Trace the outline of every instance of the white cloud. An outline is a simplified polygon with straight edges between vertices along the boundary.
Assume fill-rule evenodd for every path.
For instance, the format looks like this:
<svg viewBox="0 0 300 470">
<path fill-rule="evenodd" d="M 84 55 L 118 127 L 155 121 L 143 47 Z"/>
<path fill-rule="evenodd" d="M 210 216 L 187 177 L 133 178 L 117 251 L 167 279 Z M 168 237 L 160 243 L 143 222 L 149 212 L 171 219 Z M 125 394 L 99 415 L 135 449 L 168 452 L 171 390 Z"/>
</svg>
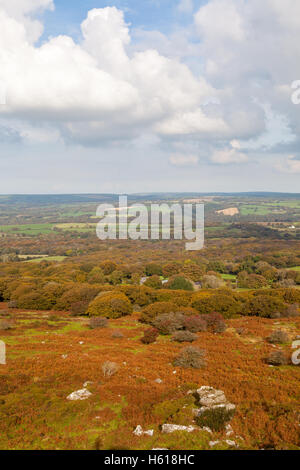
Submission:
<svg viewBox="0 0 300 470">
<path fill-rule="evenodd" d="M 170 155 L 169 161 L 172 165 L 180 167 L 196 166 L 198 164 L 199 158 L 197 155 L 181 154 L 175 154 L 171 156 Z"/>
<path fill-rule="evenodd" d="M 228 148 L 214 151 L 211 156 L 211 161 L 216 164 L 226 165 L 227 164 L 237 164 L 246 163 L 248 160 L 248 156 L 244 153 L 239 151 L 241 146 L 238 140 L 232 140 L 230 143 L 231 148 Z"/>
<path fill-rule="evenodd" d="M 153 49 L 137 52 L 130 56 L 127 51 L 130 40 L 130 30 L 124 19 L 123 12 L 114 7 L 91 10 L 82 24 L 83 42 L 77 45 L 69 36 L 56 36 L 37 48 L 29 41 L 26 28 L 21 20 L 8 15 L 6 10 L 0 10 L 0 59 L 4 65 L 0 71 L 0 80 L 7 84 L 7 104 L 5 109 L 1 109 L 1 114 L 10 118 L 58 122 L 63 135 L 78 142 L 94 144 L 108 138 L 131 138 L 144 131 L 148 132 L 155 129 L 157 133 L 172 135 L 221 132 L 227 128 L 222 118 L 214 119 L 207 117 L 199 106 L 216 92 L 203 77 L 196 78 L 188 67 L 178 60 L 165 57 Z M 45 0 L 42 5 L 51 7 L 51 3 Z M 24 12 L 32 11 L 28 7 Z"/>
<path fill-rule="evenodd" d="M 231 39 L 229 40 L 239 41 L 245 38 L 244 37 L 243 20 L 237 9 L 235 0 L 212 0 L 204 6 L 200 8 L 198 12 L 195 15 L 195 23 L 198 30 L 202 37 L 209 39 L 210 37 L 221 40 Z"/>
<path fill-rule="evenodd" d="M 275 168 L 281 172 L 293 174 L 296 174 L 300 173 L 300 160 L 296 159 L 296 155 L 290 155 L 283 161 L 275 165 Z"/>
</svg>

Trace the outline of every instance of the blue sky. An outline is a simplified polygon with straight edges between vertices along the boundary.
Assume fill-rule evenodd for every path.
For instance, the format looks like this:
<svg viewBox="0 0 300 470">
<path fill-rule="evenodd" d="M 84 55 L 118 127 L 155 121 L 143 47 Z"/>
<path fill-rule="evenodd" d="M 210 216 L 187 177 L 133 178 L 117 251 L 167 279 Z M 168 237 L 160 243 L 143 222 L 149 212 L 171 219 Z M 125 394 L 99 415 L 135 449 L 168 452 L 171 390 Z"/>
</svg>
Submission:
<svg viewBox="0 0 300 470">
<path fill-rule="evenodd" d="M 129 1 L 117 0 L 55 0 L 55 12 L 45 12 L 45 32 L 43 37 L 46 38 L 50 35 L 55 35 L 64 33 L 76 37 L 80 37 L 80 25 L 86 16 L 87 11 L 94 8 L 103 8 L 109 6 L 114 6 L 124 11 L 127 22 L 131 23 L 133 27 L 141 27 L 152 30 L 157 29 L 168 34 L 176 24 L 188 24 L 194 11 L 202 4 L 207 2 L 199 0 L 193 1 L 193 10 L 185 13 L 178 11 L 178 5 L 175 0 L 133 0 Z"/>
<path fill-rule="evenodd" d="M 300 51 L 298 45 L 300 22 L 300 2 L 296 0 L 276 1 L 246 0 L 72 0 L 0 0 L 0 56 L 3 60 L 0 69 L 0 193 L 45 193 L 187 191 L 271 191 L 298 192 L 300 168 L 300 106 L 292 103 L 291 83 L 299 78 Z"/>
</svg>

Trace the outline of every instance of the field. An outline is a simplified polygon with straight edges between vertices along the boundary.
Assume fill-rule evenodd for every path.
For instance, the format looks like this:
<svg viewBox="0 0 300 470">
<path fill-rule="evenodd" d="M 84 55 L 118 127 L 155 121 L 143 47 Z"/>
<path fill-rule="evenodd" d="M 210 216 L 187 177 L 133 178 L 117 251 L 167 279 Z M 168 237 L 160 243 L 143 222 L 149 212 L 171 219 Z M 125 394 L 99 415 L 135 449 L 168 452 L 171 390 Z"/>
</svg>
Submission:
<svg viewBox="0 0 300 470">
<path fill-rule="evenodd" d="M 217 448 L 224 449 L 231 447 L 224 443 L 226 436 L 221 432 L 210 434 L 205 431 L 196 431 L 190 434 L 179 432 L 169 435 L 162 434 L 159 426 L 165 423 L 193 424 L 192 410 L 195 406 L 193 397 L 186 394 L 189 390 L 206 384 L 224 390 L 230 401 L 237 405 L 238 411 L 231 424 L 234 434 L 230 439 L 237 441 L 241 449 L 255 449 L 272 447 L 295 448 L 298 444 L 298 426 L 295 420 L 295 413 L 299 412 L 299 369 L 291 366 L 271 367 L 263 362 L 264 357 L 273 347 L 265 341 L 266 336 L 280 324 L 291 336 L 300 326 L 300 320 L 279 322 L 263 319 L 229 320 L 227 330 L 218 341 L 214 334 L 200 333 L 197 344 L 206 349 L 208 365 L 204 371 L 185 370 L 173 367 L 171 363 L 181 347 L 171 342 L 169 337 L 161 337 L 155 344 L 146 346 L 140 342 L 144 328 L 138 321 L 138 313 L 129 318 L 111 321 L 106 329 L 91 330 L 86 319 L 76 319 L 60 312 L 32 312 L 16 310 L 12 314 L 16 327 L 1 336 L 7 343 L 8 366 L 0 366 L 0 449 L 83 449 L 106 448 L 151 449 L 155 447 L 174 449 L 209 449 L 209 442 L 218 440 L 222 442 Z M 86 382 L 91 395 L 89 399 L 77 402 L 66 400 L 70 393 L 82 388 Z M 111 378 L 104 378 L 101 367 L 106 360 L 114 360 L 119 366 L 119 371 Z M 133 432 L 137 425 L 154 430 L 153 437 L 136 437 Z M 117 329 L 125 336 L 120 339 L 112 339 L 112 332 Z M 246 331 L 241 335 L 236 332 L 242 325 Z M 286 344 L 285 349 L 290 352 L 290 347 Z"/>
</svg>

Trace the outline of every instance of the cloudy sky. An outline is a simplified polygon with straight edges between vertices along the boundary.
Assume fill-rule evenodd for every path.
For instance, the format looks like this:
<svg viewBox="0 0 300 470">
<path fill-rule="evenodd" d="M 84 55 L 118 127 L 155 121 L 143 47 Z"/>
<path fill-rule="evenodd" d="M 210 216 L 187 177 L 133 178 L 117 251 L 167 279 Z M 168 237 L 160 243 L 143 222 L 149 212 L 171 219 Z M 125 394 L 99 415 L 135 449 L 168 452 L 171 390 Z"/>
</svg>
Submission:
<svg viewBox="0 0 300 470">
<path fill-rule="evenodd" d="M 0 0 L 0 193 L 46 193 L 186 191 L 268 191 L 299 192 L 300 166 L 300 106 L 291 101 L 292 92 L 300 100 L 300 90 L 292 90 L 292 83 L 300 79 L 300 0 L 7 0 Z"/>
</svg>

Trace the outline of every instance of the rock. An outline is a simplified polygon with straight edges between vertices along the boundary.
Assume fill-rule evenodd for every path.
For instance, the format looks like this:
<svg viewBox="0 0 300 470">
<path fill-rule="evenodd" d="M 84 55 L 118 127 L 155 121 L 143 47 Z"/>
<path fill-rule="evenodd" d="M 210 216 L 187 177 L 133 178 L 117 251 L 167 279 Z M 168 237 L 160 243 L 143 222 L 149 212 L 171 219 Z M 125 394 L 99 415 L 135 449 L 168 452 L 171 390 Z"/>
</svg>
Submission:
<svg viewBox="0 0 300 470">
<path fill-rule="evenodd" d="M 140 436 L 144 435 L 153 436 L 154 432 L 154 430 L 151 430 L 143 431 L 143 429 L 139 424 L 133 432 L 136 436 Z"/>
<path fill-rule="evenodd" d="M 213 405 L 218 405 L 227 403 L 227 400 L 225 395 L 223 391 L 219 390 L 217 390 L 211 387 L 204 386 L 197 390 L 197 394 L 199 395 L 199 401 L 201 405 L 201 406 L 210 407 L 215 406 Z"/>
<path fill-rule="evenodd" d="M 67 355 L 62 355 L 61 357 L 64 359 L 65 359 L 69 356 Z"/>
<path fill-rule="evenodd" d="M 208 427 L 204 426 L 206 427 L 202 427 L 201 430 L 204 431 L 209 432 L 207 433 L 213 434 L 212 430 Z"/>
<path fill-rule="evenodd" d="M 193 426 L 187 426 L 172 424 L 165 424 L 163 425 L 162 426 L 162 432 L 167 434 L 172 433 L 178 431 L 185 431 L 189 433 L 194 431 L 197 429 Z"/>
<path fill-rule="evenodd" d="M 88 386 L 93 384 L 93 382 L 91 381 L 86 381 L 83 385 L 84 388 L 87 388 Z"/>
<path fill-rule="evenodd" d="M 209 444 L 210 447 L 213 447 L 221 442 L 222 441 L 210 441 Z"/>
<path fill-rule="evenodd" d="M 203 386 L 196 391 L 198 395 L 201 408 L 197 410 L 194 410 L 194 415 L 199 416 L 206 411 L 218 408 L 224 408 L 228 411 L 235 411 L 236 406 L 228 401 L 223 391 L 214 389 L 214 388 L 207 386 Z"/>
<path fill-rule="evenodd" d="M 67 399 L 71 401 L 84 400 L 88 399 L 92 394 L 91 392 L 90 392 L 85 388 L 82 389 L 77 391 L 72 392 L 67 398 Z"/>
<path fill-rule="evenodd" d="M 210 447 L 213 447 L 219 444 L 222 444 L 223 441 L 219 441 L 219 440 L 217 441 L 210 441 L 209 444 Z M 227 445 L 232 447 L 236 447 L 236 443 L 235 442 L 230 440 L 225 440 L 227 441 L 224 441 Z"/>
<path fill-rule="evenodd" d="M 139 424 L 133 432 L 133 434 L 137 435 L 138 436 L 144 435 L 143 434 L 143 430 L 141 426 Z"/>
<path fill-rule="evenodd" d="M 236 447 L 236 445 L 235 441 L 229 440 L 227 440 L 225 441 L 227 445 L 234 447 Z"/>
<path fill-rule="evenodd" d="M 226 436 L 228 436 L 228 437 L 232 435 L 234 433 L 231 425 L 229 424 L 227 424 L 225 428 L 226 432 Z"/>
<path fill-rule="evenodd" d="M 163 380 L 162 380 L 159 378 L 154 381 L 159 384 L 163 383 Z"/>
<path fill-rule="evenodd" d="M 79 344 L 82 345 L 85 343 L 82 341 L 80 341 Z"/>
</svg>

